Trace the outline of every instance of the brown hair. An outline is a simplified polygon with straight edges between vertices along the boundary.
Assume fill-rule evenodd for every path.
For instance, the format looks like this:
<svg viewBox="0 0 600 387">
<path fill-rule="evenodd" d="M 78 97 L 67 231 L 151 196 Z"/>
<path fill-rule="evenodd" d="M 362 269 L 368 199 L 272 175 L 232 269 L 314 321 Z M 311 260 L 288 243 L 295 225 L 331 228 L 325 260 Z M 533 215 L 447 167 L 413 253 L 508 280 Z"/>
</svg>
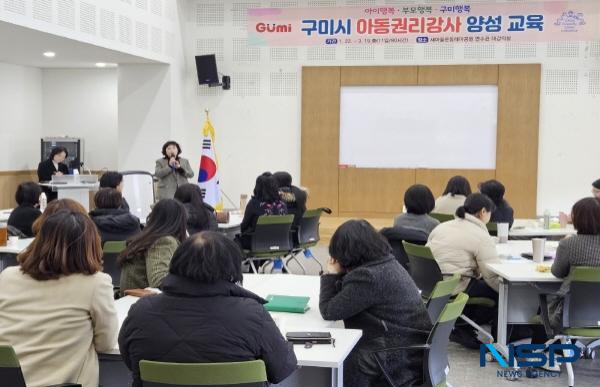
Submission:
<svg viewBox="0 0 600 387">
<path fill-rule="evenodd" d="M 94 195 L 94 200 L 96 208 L 103 209 L 115 209 L 121 207 L 123 200 L 121 193 L 117 189 L 111 188 L 102 188 Z"/>
<path fill-rule="evenodd" d="M 22 271 L 37 280 L 41 281 L 59 278 L 61 276 L 79 273 L 87 275 L 91 275 L 102 270 L 102 255 L 101 240 L 95 225 L 88 216 L 77 211 L 65 210 L 59 210 L 44 221 L 38 235 L 23 253 L 19 254 L 18 259 Z"/>
<path fill-rule="evenodd" d="M 577 231 L 578 234 L 591 235 L 600 235 L 600 202 L 597 198 L 589 197 L 580 200 L 576 202 L 572 209 L 572 220 L 574 227 Z"/>
<path fill-rule="evenodd" d="M 60 210 L 68 210 L 88 215 L 84 207 L 79 203 L 71 199 L 61 199 L 52 201 L 48 204 L 45 210 L 42 214 L 32 225 L 32 230 L 34 236 L 38 234 L 43 224 L 47 218 L 55 213 Z"/>
</svg>

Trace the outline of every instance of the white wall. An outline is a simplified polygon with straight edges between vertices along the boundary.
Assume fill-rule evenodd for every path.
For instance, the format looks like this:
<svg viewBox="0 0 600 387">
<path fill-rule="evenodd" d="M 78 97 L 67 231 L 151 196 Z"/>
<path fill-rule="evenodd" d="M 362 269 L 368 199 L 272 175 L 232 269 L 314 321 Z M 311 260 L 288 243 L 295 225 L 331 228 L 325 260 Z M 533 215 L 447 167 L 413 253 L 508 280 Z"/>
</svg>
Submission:
<svg viewBox="0 0 600 387">
<path fill-rule="evenodd" d="M 217 132 L 217 147 L 221 163 L 221 186 L 231 197 L 251 191 L 256 175 L 265 170 L 288 169 L 296 180 L 300 174 L 301 66 L 468 64 L 505 63 L 542 63 L 542 83 L 538 185 L 538 212 L 568 210 L 574 201 L 590 194 L 590 183 L 600 177 L 600 153 L 597 149 L 600 141 L 600 42 L 570 42 L 432 45 L 316 47 L 248 47 L 245 43 L 246 32 L 245 9 L 249 4 L 218 2 L 209 4 L 201 0 L 186 0 L 181 3 L 188 9 L 181 11 L 184 16 L 187 72 L 186 92 L 189 120 L 187 127 L 186 148 L 193 148 L 197 159 L 199 152 L 199 129 L 202 125 L 204 108 L 210 108 L 212 120 Z M 216 53 L 219 71 L 232 77 L 232 88 L 228 91 L 198 85 L 192 56 Z M 264 7 L 308 7 L 309 3 L 324 6 L 346 6 L 349 2 L 338 0 L 313 1 L 309 0 L 279 1 L 256 0 L 253 4 Z M 352 2 L 352 4 L 374 4 L 374 2 Z"/>
<path fill-rule="evenodd" d="M 171 138 L 171 76 L 169 66 L 165 65 L 121 65 L 118 72 L 118 154 L 120 170 L 142 170 L 154 173 L 155 160 L 161 157 L 161 145 Z"/>
<path fill-rule="evenodd" d="M 83 158 L 86 167 L 94 170 L 118 168 L 118 113 L 117 69 L 43 69 L 43 137 L 63 136 L 78 137 L 84 140 Z"/>
<path fill-rule="evenodd" d="M 40 139 L 42 135 L 42 74 L 40 69 L 0 63 L 0 170 L 24 170 L 37 169 L 40 156 Z"/>
<path fill-rule="evenodd" d="M 166 63 L 172 59 L 174 35 L 177 27 L 173 22 L 177 17 L 177 0 L 62 0 L 58 1 L 20 0 L 5 0 L 0 8 L 0 20 L 87 43 Z"/>
</svg>

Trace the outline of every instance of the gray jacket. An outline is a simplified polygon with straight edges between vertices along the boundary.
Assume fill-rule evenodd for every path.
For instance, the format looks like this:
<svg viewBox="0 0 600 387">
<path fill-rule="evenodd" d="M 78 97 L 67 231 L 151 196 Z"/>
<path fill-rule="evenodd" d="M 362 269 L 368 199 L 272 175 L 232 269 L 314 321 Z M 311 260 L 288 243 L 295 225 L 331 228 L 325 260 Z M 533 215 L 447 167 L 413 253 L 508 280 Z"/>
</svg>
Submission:
<svg viewBox="0 0 600 387">
<path fill-rule="evenodd" d="M 158 179 L 157 190 L 157 199 L 159 200 L 168 198 L 172 199 L 178 187 L 188 183 L 188 179 L 193 177 L 194 173 L 187 159 L 183 158 L 179 158 L 180 168 L 174 171 L 169 165 L 167 159 L 161 158 L 156 161 L 155 171 L 155 175 Z"/>
<path fill-rule="evenodd" d="M 376 362 L 372 352 L 394 347 L 421 344 L 426 342 L 431 326 L 430 320 L 417 288 L 410 276 L 394 257 L 390 255 L 356 268 L 344 275 L 321 275 L 320 311 L 324 320 L 343 320 L 346 329 L 362 329 L 363 333 L 362 338 L 344 363 L 344 386 L 361 387 L 387 385 L 384 381 L 382 371 Z M 398 386 L 410 386 L 422 377 L 421 358 L 410 351 L 384 353 L 384 367 Z"/>
</svg>

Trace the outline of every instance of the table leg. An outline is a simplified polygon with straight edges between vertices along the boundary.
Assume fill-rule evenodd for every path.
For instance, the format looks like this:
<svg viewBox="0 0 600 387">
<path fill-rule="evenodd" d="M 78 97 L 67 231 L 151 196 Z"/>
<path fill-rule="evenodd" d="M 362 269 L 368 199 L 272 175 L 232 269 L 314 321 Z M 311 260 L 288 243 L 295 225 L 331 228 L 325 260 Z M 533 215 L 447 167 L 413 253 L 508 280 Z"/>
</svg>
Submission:
<svg viewBox="0 0 600 387">
<path fill-rule="evenodd" d="M 332 368 L 331 371 L 332 376 L 331 381 L 331 386 L 334 387 L 343 387 L 344 383 L 343 382 L 343 364 L 344 363 L 340 364 L 338 368 Z"/>
<path fill-rule="evenodd" d="M 499 296 L 498 313 L 497 334 L 497 338 L 496 342 L 502 346 L 506 347 L 507 343 L 507 330 L 508 290 L 508 285 L 503 279 L 499 286 Z"/>
</svg>

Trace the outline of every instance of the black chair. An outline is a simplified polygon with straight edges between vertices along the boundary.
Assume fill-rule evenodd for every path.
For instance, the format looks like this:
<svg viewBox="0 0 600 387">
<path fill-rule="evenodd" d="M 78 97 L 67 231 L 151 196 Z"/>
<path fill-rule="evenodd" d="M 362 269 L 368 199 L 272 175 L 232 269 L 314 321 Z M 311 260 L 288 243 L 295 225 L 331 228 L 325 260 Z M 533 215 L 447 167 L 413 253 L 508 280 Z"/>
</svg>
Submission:
<svg viewBox="0 0 600 387">
<path fill-rule="evenodd" d="M 26 387 L 24 378 L 19 361 L 12 347 L 10 346 L 0 346 L 0 383 L 2 386 L 13 387 Z M 71 383 L 65 383 L 49 386 L 45 387 L 83 387 L 79 384 Z"/>
<path fill-rule="evenodd" d="M 393 254 L 401 265 L 409 272 L 409 260 L 402 243 L 404 241 L 420 245 L 425 245 L 427 241 L 428 237 L 427 233 L 425 231 L 396 226 L 394 227 L 387 227 L 380 230 L 380 233 L 387 239 L 393 250 Z"/>
<path fill-rule="evenodd" d="M 320 240 L 320 235 L 319 231 L 320 219 L 323 212 L 327 213 L 331 213 L 331 210 L 327 208 L 319 208 L 306 210 L 300 219 L 298 225 L 294 231 L 293 229 L 293 238 L 294 244 L 292 252 L 286 260 L 286 265 L 288 265 L 290 261 L 294 260 L 306 275 L 306 269 L 297 258 L 296 256 L 303 252 L 306 258 L 311 258 L 319 265 L 321 273 L 324 270 L 320 262 L 311 254 L 309 249 L 317 245 Z"/>
<path fill-rule="evenodd" d="M 407 242 L 403 242 L 404 247 L 409 258 L 410 266 L 410 274 L 418 288 L 419 288 L 424 299 L 429 299 L 435 287 L 439 282 L 444 280 L 444 276 L 452 276 L 455 274 L 442 272 L 429 247 L 412 244 Z M 465 315 L 461 315 L 460 318 L 477 331 L 479 341 L 486 343 L 493 343 L 494 339 L 492 335 Z M 492 308 L 496 307 L 496 302 L 492 299 L 481 297 L 473 297 L 468 299 L 468 305 L 478 306 Z M 472 280 L 474 278 L 466 275 L 460 277 L 466 277 Z"/>
<path fill-rule="evenodd" d="M 263 215 L 258 218 L 256 226 L 253 232 L 244 234 L 250 236 L 250 250 L 244 250 L 245 258 L 244 263 L 248 263 L 254 273 L 258 272 L 253 261 L 270 261 L 287 256 L 292 252 L 293 248 L 291 231 L 294 215 Z M 290 272 L 284 260 L 283 263 L 286 270 Z"/>
<path fill-rule="evenodd" d="M 446 386 L 446 370 L 448 367 L 448 351 L 449 337 L 454 327 L 457 318 L 461 315 L 466 304 L 469 298 L 465 293 L 459 293 L 454 300 L 446 305 L 431 330 L 426 343 L 419 345 L 400 347 L 395 347 L 374 352 L 375 359 L 389 385 L 393 387 L 402 387 L 396 385 L 392 376 L 391 372 L 402 372 L 393 364 L 386 364 L 390 358 L 393 359 L 393 354 L 397 352 L 407 352 L 411 355 L 415 353 L 420 353 L 417 357 L 422 359 L 423 379 L 417 387 L 437 387 Z"/>
</svg>

